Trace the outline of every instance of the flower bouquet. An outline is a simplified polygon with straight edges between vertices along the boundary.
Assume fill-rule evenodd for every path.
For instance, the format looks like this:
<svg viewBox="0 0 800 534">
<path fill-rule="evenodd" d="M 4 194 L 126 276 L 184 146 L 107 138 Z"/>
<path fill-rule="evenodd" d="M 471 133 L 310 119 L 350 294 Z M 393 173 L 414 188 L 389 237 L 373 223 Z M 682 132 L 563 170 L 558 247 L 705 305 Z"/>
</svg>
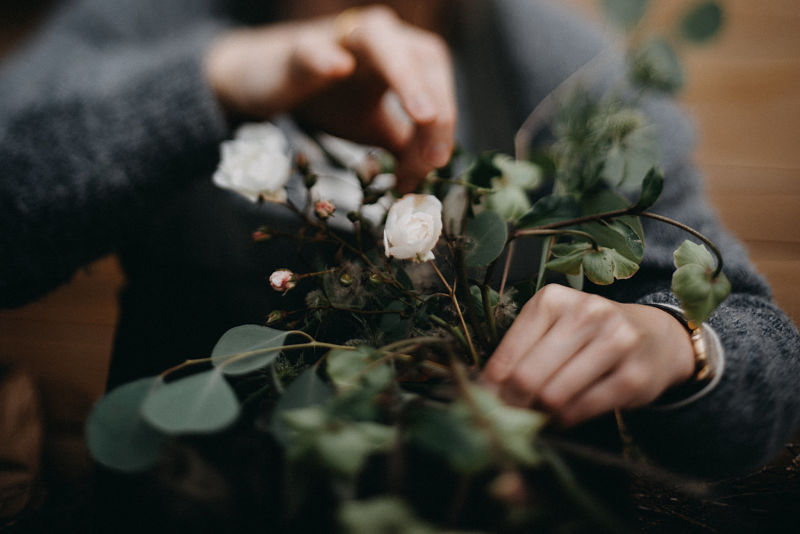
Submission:
<svg viewBox="0 0 800 534">
<path fill-rule="evenodd" d="M 265 323 L 238 326 L 223 334 L 209 355 L 114 389 L 96 405 L 86 429 L 90 451 L 99 464 L 125 472 L 145 471 L 173 456 L 178 445 L 243 428 L 257 435 L 270 460 L 261 472 L 271 503 L 269 524 L 285 530 L 341 528 L 345 532 L 430 532 L 440 527 L 518 530 L 559 522 L 551 506 L 559 494 L 596 521 L 608 523 L 601 507 L 577 485 L 551 443 L 540 437 L 548 417 L 535 411 L 508 406 L 479 384 L 481 369 L 513 321 L 521 305 L 555 275 L 579 290 L 586 279 L 599 286 L 635 276 L 645 251 L 642 217 L 683 228 L 703 244 L 686 241 L 676 252 L 672 289 L 689 321 L 702 323 L 730 291 L 718 250 L 694 229 L 650 211 L 664 185 L 651 125 L 630 101 L 612 93 L 598 99 L 579 89 L 563 87 L 548 101 L 557 103 L 550 127 L 555 141 L 537 154 L 526 154 L 528 141 L 541 122 L 536 110 L 519 135 L 517 157 L 492 152 L 475 156 L 457 151 L 448 165 L 428 176 L 420 193 L 392 196 L 391 158 L 381 151 L 359 147 L 331 137 L 292 134 L 292 142 L 275 124 L 245 125 L 222 148 L 222 160 L 214 182 L 258 202 L 280 202 L 295 214 L 297 251 L 316 267 L 303 273 L 281 268 L 265 274 L 275 292 L 304 294 L 301 307 L 267 310 Z M 644 44 L 632 57 L 631 79 L 641 87 L 666 91 L 680 85 L 674 55 L 664 42 Z M 696 21 L 706 2 L 683 19 L 700 41 L 719 26 Z M 253 233 L 255 243 L 286 236 L 267 222 Z M 525 264 L 520 278 L 516 257 L 540 250 L 538 265 Z"/>
</svg>

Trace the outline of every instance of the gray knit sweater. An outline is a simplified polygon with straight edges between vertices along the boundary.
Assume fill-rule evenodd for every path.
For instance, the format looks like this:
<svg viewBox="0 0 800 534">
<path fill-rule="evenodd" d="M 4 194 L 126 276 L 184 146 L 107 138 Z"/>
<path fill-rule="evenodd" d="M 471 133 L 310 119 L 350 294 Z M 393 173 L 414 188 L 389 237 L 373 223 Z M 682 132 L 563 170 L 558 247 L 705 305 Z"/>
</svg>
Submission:
<svg viewBox="0 0 800 534">
<path fill-rule="evenodd" d="M 248 235 L 263 222 L 284 218 L 274 207 L 250 205 L 233 194 L 214 188 L 208 179 L 218 157 L 217 146 L 230 132 L 202 74 L 202 57 L 211 38 L 234 21 L 213 0 L 82 0 L 64 4 L 34 39 L 15 54 L 0 70 L 0 306 L 16 306 L 34 299 L 70 279 L 77 268 L 109 252 L 119 253 L 128 277 L 110 378 L 112 384 L 161 371 L 173 362 L 205 354 L 226 328 L 245 322 L 260 322 L 270 309 L 288 306 L 264 284 L 264 274 L 299 261 L 289 243 L 277 241 L 254 248 Z M 667 100 L 650 99 L 643 105 L 659 128 L 666 187 L 654 210 L 692 225 L 720 245 L 734 292 L 709 321 L 722 338 L 727 362 L 724 377 L 713 391 L 689 405 L 669 411 L 640 410 L 627 416 L 629 425 L 646 449 L 667 465 L 697 473 L 723 473 L 748 469 L 767 461 L 800 424 L 800 399 L 794 383 L 800 375 L 800 336 L 791 321 L 771 302 L 769 289 L 753 269 L 741 245 L 721 229 L 705 199 L 697 172 L 691 165 L 692 133 L 684 116 Z M 453 43 L 459 82 L 460 142 L 472 150 L 495 148 L 510 151 L 513 134 L 530 110 L 550 91 L 599 51 L 603 41 L 582 22 L 547 2 L 528 0 L 463 1 L 462 36 Z M 672 268 L 672 252 L 686 236 L 668 227 L 646 224 L 647 252 L 640 272 L 631 280 L 617 283 L 601 293 L 617 300 L 631 302 L 674 302 L 668 291 Z M 613 69 L 591 83 L 602 85 L 612 77 Z"/>
</svg>

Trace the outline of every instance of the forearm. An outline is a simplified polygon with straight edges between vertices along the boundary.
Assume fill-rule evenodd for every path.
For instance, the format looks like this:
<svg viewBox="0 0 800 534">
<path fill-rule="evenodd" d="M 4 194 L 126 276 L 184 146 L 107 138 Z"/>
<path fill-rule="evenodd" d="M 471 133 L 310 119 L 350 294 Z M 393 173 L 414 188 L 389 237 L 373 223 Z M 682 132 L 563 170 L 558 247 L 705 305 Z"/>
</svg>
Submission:
<svg viewBox="0 0 800 534">
<path fill-rule="evenodd" d="M 205 82 L 202 62 L 203 46 L 210 36 L 209 29 L 204 28 L 173 43 L 162 41 L 160 47 L 124 46 L 84 59 L 96 66 L 96 77 L 83 79 L 83 85 L 68 77 L 68 66 L 59 78 L 70 88 L 53 88 L 53 99 L 46 98 L 48 89 L 32 76 L 25 79 L 26 69 L 8 70 L 0 83 L 27 83 L 42 100 L 19 95 L 3 108 L 0 126 L 0 162 L 5 170 L 0 192 L 3 208 L 0 212 L 0 306 L 13 306 L 27 302 L 69 279 L 76 268 L 115 248 L 121 235 L 131 230 L 153 204 L 164 201 L 187 181 L 204 175 L 216 157 L 216 145 L 228 130 L 222 115 Z M 30 53 L 35 58 L 39 52 L 35 49 Z"/>
</svg>

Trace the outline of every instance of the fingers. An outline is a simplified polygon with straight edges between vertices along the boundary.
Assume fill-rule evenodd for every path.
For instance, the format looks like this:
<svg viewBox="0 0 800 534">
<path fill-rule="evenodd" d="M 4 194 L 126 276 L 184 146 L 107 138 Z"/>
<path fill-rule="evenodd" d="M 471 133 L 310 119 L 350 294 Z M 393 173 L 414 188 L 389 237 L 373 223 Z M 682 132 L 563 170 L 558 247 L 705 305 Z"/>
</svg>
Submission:
<svg viewBox="0 0 800 534">
<path fill-rule="evenodd" d="M 617 408 L 633 408 L 649 403 L 669 387 L 687 379 L 691 374 L 692 355 L 686 332 L 674 318 L 655 308 L 633 304 L 621 304 L 564 287 L 555 285 L 545 287 L 525 306 L 485 368 L 483 378 L 510 404 L 541 409 L 553 415 L 554 419 L 568 426 Z"/>
<path fill-rule="evenodd" d="M 359 61 L 373 69 L 395 95 L 414 126 L 414 132 L 404 145 L 396 150 L 399 162 L 397 172 L 400 191 L 411 190 L 433 168 L 446 164 L 452 152 L 456 116 L 455 95 L 451 62 L 446 44 L 441 38 L 403 23 L 387 8 L 377 7 L 364 10 L 359 23 L 343 40 L 343 45 L 355 54 Z"/>
</svg>

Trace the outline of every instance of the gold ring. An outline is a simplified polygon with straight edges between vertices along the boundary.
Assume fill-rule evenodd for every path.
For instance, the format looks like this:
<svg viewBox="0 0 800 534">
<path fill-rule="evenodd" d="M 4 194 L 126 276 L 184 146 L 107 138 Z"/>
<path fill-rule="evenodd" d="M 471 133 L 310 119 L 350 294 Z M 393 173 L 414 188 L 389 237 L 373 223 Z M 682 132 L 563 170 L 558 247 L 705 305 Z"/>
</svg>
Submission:
<svg viewBox="0 0 800 534">
<path fill-rule="evenodd" d="M 334 25 L 336 37 L 339 43 L 344 43 L 349 37 L 359 26 L 362 16 L 362 8 L 354 7 L 346 9 L 338 14 L 334 20 Z"/>
</svg>

